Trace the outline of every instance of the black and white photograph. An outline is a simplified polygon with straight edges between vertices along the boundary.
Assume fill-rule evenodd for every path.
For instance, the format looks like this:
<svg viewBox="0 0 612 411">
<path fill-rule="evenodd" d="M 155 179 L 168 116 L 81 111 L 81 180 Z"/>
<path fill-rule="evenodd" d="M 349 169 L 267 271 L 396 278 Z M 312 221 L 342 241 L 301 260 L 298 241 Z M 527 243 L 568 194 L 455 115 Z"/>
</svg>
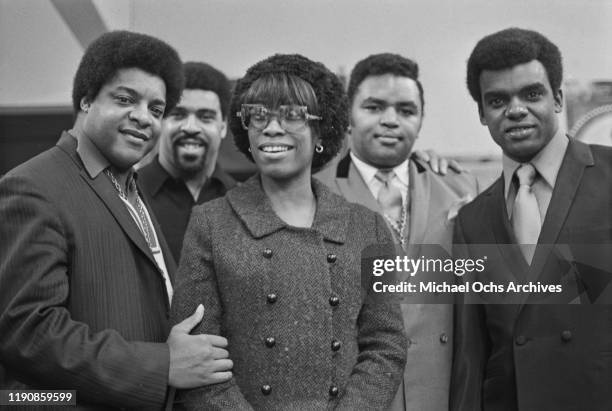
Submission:
<svg viewBox="0 0 612 411">
<path fill-rule="evenodd" d="M 489 411 L 612 411 L 612 117 L 612 0 L 143 0 L 0 0 L 0 409 L 52 410 Z"/>
</svg>

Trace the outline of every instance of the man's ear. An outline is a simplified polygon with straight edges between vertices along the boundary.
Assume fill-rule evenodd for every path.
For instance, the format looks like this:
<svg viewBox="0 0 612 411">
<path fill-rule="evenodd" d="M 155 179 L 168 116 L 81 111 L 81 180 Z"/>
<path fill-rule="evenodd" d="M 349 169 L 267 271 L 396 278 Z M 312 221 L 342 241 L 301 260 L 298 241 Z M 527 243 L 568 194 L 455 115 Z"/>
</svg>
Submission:
<svg viewBox="0 0 612 411">
<path fill-rule="evenodd" d="M 82 97 L 80 101 L 80 110 L 86 113 L 88 112 L 90 105 L 90 103 L 87 97 Z"/>
<path fill-rule="evenodd" d="M 483 126 L 487 126 L 487 122 L 483 112 L 482 105 L 480 104 L 478 104 L 478 110 L 480 122 Z"/>
<path fill-rule="evenodd" d="M 555 112 L 557 113 L 561 113 L 563 109 L 563 93 L 561 89 L 558 89 L 556 93 L 554 95 Z"/>
<path fill-rule="evenodd" d="M 221 139 L 223 139 L 225 138 L 227 134 L 227 130 L 228 126 L 227 120 L 223 120 L 220 129 L 220 135 Z"/>
</svg>

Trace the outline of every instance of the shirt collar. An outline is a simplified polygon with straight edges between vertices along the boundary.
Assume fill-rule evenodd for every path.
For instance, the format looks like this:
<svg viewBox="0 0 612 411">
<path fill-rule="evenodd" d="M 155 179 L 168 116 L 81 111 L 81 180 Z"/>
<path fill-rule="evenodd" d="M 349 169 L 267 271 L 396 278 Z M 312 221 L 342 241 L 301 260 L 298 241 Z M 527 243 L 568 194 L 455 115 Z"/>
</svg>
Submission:
<svg viewBox="0 0 612 411">
<path fill-rule="evenodd" d="M 262 187 L 259 174 L 255 174 L 244 183 L 227 192 L 226 199 L 254 238 L 260 238 L 280 230 L 288 228 L 288 226 L 273 210 L 269 200 Z M 311 229 L 317 231 L 327 240 L 342 244 L 346 241 L 351 211 L 347 202 L 341 197 L 333 193 L 322 183 L 312 178 L 312 186 L 317 203 L 317 207 Z"/>
<path fill-rule="evenodd" d="M 150 169 L 151 193 L 155 196 L 163 186 L 167 180 L 178 181 L 184 184 L 184 181 L 178 177 L 174 176 L 162 163 L 159 154 L 152 160 Z M 233 180 L 221 167 L 217 162 L 212 174 L 208 179 L 205 185 L 206 186 L 210 185 L 216 182 L 220 183 L 225 189 L 228 189 L 234 185 Z"/>
<path fill-rule="evenodd" d="M 553 189 L 569 142 L 567 137 L 563 128 L 560 126 L 557 132 L 550 141 L 530 162 L 535 168 L 544 181 Z M 502 160 L 505 189 L 505 198 L 507 198 L 514 173 L 521 163 L 515 161 L 504 154 Z"/>
<path fill-rule="evenodd" d="M 77 146 L 76 150 L 83 163 L 84 167 L 91 179 L 95 179 L 98 175 L 111 166 L 110 162 L 109 162 L 90 139 L 80 133 L 75 137 L 69 133 L 72 136 L 77 139 Z M 137 178 L 137 174 L 132 166 L 127 175 L 127 187 L 133 187 Z"/>
<path fill-rule="evenodd" d="M 379 169 L 373 166 L 366 163 L 360 159 L 351 151 L 350 154 L 352 160 L 365 182 L 369 185 L 375 178 L 375 176 Z M 409 185 L 408 168 L 408 159 L 393 168 L 394 173 L 403 185 L 407 186 Z"/>
<path fill-rule="evenodd" d="M 151 195 L 155 196 L 163 186 L 168 179 L 172 179 L 172 176 L 170 174 L 161 164 L 157 155 L 152 160 L 150 164 L 145 165 L 146 169 L 142 169 L 143 180 L 144 184 L 149 184 L 149 190 Z"/>
<path fill-rule="evenodd" d="M 102 154 L 92 141 L 81 133 L 80 133 L 75 137 L 71 133 L 70 135 L 77 139 L 77 146 L 76 150 L 87 172 L 92 179 L 97 177 L 103 170 L 110 166 L 109 162 Z"/>
</svg>

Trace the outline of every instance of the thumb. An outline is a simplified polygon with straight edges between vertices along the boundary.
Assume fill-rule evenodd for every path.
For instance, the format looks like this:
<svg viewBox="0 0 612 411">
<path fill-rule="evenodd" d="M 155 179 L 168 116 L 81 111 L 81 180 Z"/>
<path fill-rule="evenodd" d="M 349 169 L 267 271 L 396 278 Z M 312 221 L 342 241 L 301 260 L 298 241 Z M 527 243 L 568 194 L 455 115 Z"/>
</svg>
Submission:
<svg viewBox="0 0 612 411">
<path fill-rule="evenodd" d="M 187 334 L 202 320 L 204 312 L 204 307 L 200 303 L 193 314 L 174 326 L 173 329 L 181 332 Z"/>
</svg>

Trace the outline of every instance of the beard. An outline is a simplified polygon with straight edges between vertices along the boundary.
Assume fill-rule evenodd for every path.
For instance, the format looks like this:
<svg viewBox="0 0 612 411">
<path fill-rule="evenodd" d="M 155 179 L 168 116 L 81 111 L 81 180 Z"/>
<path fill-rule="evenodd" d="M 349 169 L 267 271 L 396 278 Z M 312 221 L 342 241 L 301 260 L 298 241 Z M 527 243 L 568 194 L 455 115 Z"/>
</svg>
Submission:
<svg viewBox="0 0 612 411">
<path fill-rule="evenodd" d="M 191 178 L 203 171 L 206 164 L 207 147 L 197 150 L 189 150 L 179 145 L 174 145 L 173 150 L 174 162 L 178 172 L 179 172 L 182 177 Z"/>
</svg>

